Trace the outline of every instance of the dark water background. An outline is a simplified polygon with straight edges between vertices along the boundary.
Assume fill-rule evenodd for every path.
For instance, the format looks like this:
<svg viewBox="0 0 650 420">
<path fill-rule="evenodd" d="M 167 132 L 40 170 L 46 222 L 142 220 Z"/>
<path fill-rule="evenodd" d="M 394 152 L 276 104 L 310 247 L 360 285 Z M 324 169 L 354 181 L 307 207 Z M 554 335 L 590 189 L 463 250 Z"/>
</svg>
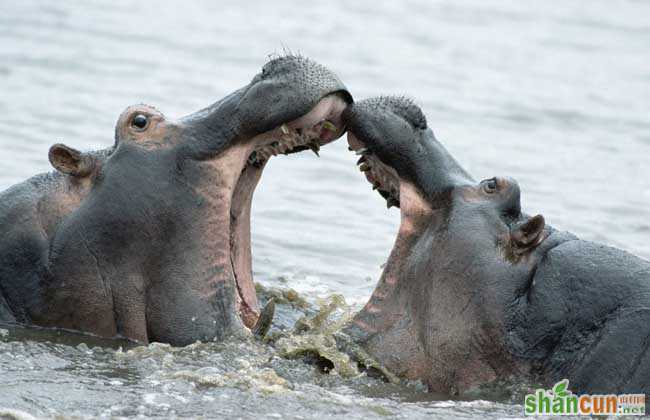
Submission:
<svg viewBox="0 0 650 420">
<path fill-rule="evenodd" d="M 134 2 L 122 1 L 0 2 L 0 190 L 48 168 L 47 149 L 60 140 L 79 149 L 103 148 L 112 143 L 113 127 L 121 111 L 130 104 L 146 102 L 173 118 L 193 112 L 247 83 L 271 54 L 288 49 L 311 57 L 337 72 L 358 99 L 381 94 L 408 94 L 422 106 L 437 136 L 477 179 L 501 175 L 515 177 L 521 185 L 524 211 L 543 214 L 553 226 L 650 258 L 650 2 L 613 0 L 524 2 L 514 1 L 292 2 Z M 129 353 L 82 345 L 68 338 L 59 343 L 47 334 L 20 338 L 25 332 L 9 331 L 0 338 L 0 405 L 40 415 L 119 416 L 123 415 L 285 417 L 447 416 L 477 418 L 521 415 L 521 407 L 483 402 L 416 401 L 368 379 L 346 380 L 322 376 L 306 366 L 278 360 L 267 366 L 270 350 L 249 343 L 176 349 L 155 346 Z M 364 303 L 372 290 L 397 232 L 399 211 L 388 211 L 354 166 L 355 158 L 341 141 L 323 149 L 320 160 L 310 153 L 277 158 L 268 165 L 253 204 L 253 243 L 255 280 L 267 286 L 296 289 L 310 300 L 340 292 L 352 306 Z M 264 369 L 272 369 L 288 382 L 269 391 L 275 382 Z M 201 382 L 238 371 L 242 378 Z"/>
</svg>

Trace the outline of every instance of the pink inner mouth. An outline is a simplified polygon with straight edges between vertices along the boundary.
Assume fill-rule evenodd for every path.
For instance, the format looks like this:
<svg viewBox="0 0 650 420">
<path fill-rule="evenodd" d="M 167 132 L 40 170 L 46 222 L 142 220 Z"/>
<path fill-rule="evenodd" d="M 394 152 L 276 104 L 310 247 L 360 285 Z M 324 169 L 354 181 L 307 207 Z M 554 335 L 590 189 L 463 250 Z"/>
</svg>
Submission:
<svg viewBox="0 0 650 420">
<path fill-rule="evenodd" d="M 252 261 L 250 221 L 253 194 L 256 186 L 260 179 L 264 167 L 269 158 L 278 154 L 287 154 L 297 150 L 310 149 L 318 154 L 319 147 L 340 137 L 345 130 L 340 117 L 348 103 L 337 94 L 332 94 L 322 99 L 309 113 L 295 120 L 282 125 L 245 142 L 245 144 L 237 147 L 244 147 L 247 159 L 241 163 L 242 169 L 233 189 L 230 211 L 230 261 L 237 288 L 237 307 L 242 321 L 249 328 L 253 328 L 259 317 L 259 308 L 252 273 Z"/>
<path fill-rule="evenodd" d="M 350 150 L 360 156 L 357 164 L 374 189 L 378 191 L 386 201 L 387 207 L 396 206 L 400 207 L 400 227 L 393 248 L 384 268 L 382 275 L 371 297 L 363 309 L 354 317 L 354 323 L 368 334 L 373 334 L 379 331 L 385 331 L 404 316 L 404 308 L 397 295 L 398 283 L 402 275 L 405 262 L 414 244 L 426 225 L 432 214 L 431 206 L 423 197 L 421 192 L 412 184 L 400 178 L 395 169 L 383 163 L 360 139 L 349 131 L 347 135 Z"/>
</svg>

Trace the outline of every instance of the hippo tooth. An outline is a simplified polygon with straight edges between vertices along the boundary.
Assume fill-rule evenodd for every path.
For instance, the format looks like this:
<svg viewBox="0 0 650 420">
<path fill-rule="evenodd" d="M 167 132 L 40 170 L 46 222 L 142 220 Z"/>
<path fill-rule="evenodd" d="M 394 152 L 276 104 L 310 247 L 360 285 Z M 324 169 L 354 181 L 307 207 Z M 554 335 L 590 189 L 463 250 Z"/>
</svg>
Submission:
<svg viewBox="0 0 650 420">
<path fill-rule="evenodd" d="M 319 158 L 319 154 L 320 146 L 318 143 L 314 142 L 310 142 L 308 145 L 308 146 Z"/>
<path fill-rule="evenodd" d="M 286 124 L 282 124 L 280 128 L 283 133 L 285 134 L 289 134 L 289 129 L 287 125 Z"/>
<path fill-rule="evenodd" d="M 357 156 L 358 155 L 365 155 L 370 154 L 367 148 L 363 148 L 359 149 L 355 152 Z"/>
<path fill-rule="evenodd" d="M 322 122 L 322 127 L 332 132 L 336 132 L 337 131 L 337 127 L 331 122 L 327 120 L 326 120 Z"/>
<path fill-rule="evenodd" d="M 387 208 L 389 209 L 394 206 L 396 207 L 399 205 L 399 201 L 392 197 L 389 197 L 387 200 Z"/>
<path fill-rule="evenodd" d="M 254 335 L 260 339 L 264 338 L 268 332 L 271 326 L 275 311 L 275 299 L 271 298 L 265 306 L 260 314 L 259 318 L 254 326 L 251 331 Z"/>
<path fill-rule="evenodd" d="M 293 141 L 292 137 L 287 136 L 283 136 L 281 139 L 281 145 L 285 146 L 288 148 L 293 146 Z"/>
<path fill-rule="evenodd" d="M 367 162 L 364 162 L 359 168 L 359 169 L 361 172 L 365 172 L 371 170 L 371 168 Z"/>
</svg>

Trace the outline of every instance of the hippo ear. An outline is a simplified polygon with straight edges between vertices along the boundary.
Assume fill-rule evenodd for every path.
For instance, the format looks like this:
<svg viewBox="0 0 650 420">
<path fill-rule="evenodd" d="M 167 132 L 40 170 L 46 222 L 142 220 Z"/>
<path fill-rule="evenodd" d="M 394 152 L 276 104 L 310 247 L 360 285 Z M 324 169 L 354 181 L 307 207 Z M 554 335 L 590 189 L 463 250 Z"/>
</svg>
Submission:
<svg viewBox="0 0 650 420">
<path fill-rule="evenodd" d="M 62 144 L 54 144 L 49 151 L 49 158 L 50 162 L 55 169 L 66 174 L 77 177 L 83 177 L 89 175 L 93 169 L 94 161 L 90 156 L 77 150 Z"/>
<path fill-rule="evenodd" d="M 536 215 L 524 223 L 517 226 L 511 230 L 511 240 L 517 254 L 522 254 L 535 248 L 541 241 L 545 226 L 545 218 L 541 215 Z"/>
</svg>

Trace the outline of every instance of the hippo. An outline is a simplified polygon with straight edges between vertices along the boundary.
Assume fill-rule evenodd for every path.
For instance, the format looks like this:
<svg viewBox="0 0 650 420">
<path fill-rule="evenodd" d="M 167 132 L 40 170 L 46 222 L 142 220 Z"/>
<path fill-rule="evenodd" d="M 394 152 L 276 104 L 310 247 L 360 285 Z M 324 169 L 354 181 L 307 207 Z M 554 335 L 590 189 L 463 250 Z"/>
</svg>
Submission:
<svg viewBox="0 0 650 420">
<path fill-rule="evenodd" d="M 541 214 L 532 216 L 522 212 L 518 182 L 508 177 L 493 177 L 477 182 L 449 153 L 433 134 L 422 111 L 410 100 L 396 97 L 380 97 L 354 103 L 343 112 L 350 148 L 357 153 L 359 169 L 390 206 L 399 207 L 401 220 L 397 237 L 381 277 L 367 304 L 353 318 L 344 331 L 375 359 L 400 377 L 422 380 L 432 392 L 450 395 L 469 395 L 491 384 L 516 383 L 549 385 L 568 378 L 571 391 L 583 393 L 650 393 L 650 262 L 618 249 L 580 239 L 572 234 L 550 227 Z"/>
<path fill-rule="evenodd" d="M 206 108 L 178 120 L 168 119 L 152 106 L 137 105 L 127 108 L 117 120 L 114 145 L 108 152 L 84 154 L 57 144 L 50 150 L 50 158 L 57 173 L 37 176 L 0 194 L 0 321 L 82 331 L 104 337 L 122 337 L 143 343 L 155 341 L 181 346 L 197 341 L 219 341 L 234 335 L 246 335 L 256 328 L 260 311 L 251 274 L 250 215 L 253 192 L 270 157 L 311 149 L 318 153 L 319 147 L 340 137 L 345 131 L 340 115 L 353 98 L 338 77 L 328 69 L 304 57 L 289 55 L 272 58 L 248 84 Z"/>
</svg>

